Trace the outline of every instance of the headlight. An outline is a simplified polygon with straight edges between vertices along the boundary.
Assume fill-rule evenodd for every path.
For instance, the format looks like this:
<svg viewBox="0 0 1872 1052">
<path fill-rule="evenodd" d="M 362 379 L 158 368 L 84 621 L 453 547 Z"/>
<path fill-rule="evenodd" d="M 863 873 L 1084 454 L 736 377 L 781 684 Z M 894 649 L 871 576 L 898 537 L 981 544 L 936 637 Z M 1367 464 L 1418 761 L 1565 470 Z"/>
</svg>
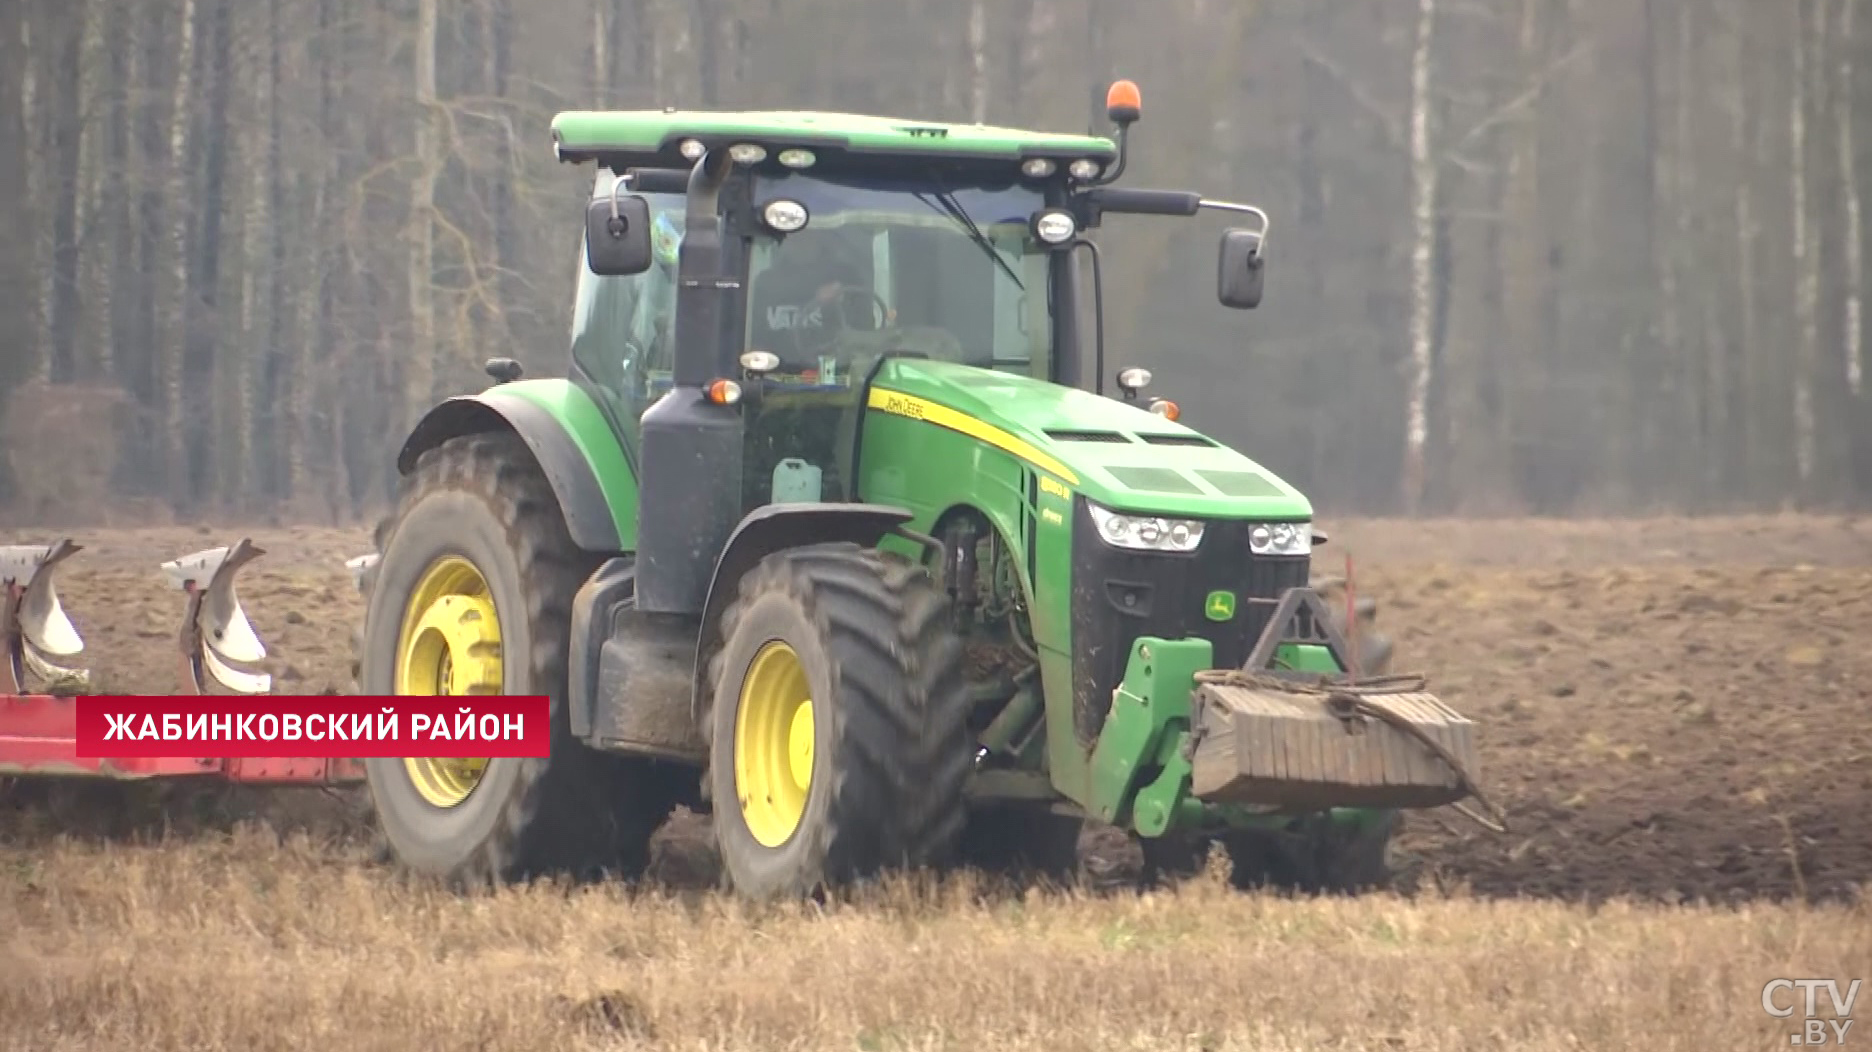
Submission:
<svg viewBox="0 0 1872 1052">
<path fill-rule="evenodd" d="M 766 203 L 761 214 L 764 221 L 772 230 L 783 233 L 792 233 L 805 227 L 810 217 L 804 204 L 783 198 Z"/>
<path fill-rule="evenodd" d="M 1196 550 L 1201 541 L 1205 525 L 1201 521 L 1176 519 L 1116 512 L 1088 501 L 1088 509 L 1102 538 L 1116 547 L 1147 551 L 1188 552 Z"/>
<path fill-rule="evenodd" d="M 1051 246 L 1061 245 L 1072 239 L 1076 232 L 1075 222 L 1071 214 L 1063 210 L 1047 210 L 1039 213 L 1034 219 L 1033 226 L 1036 237 L 1044 243 Z"/>
<path fill-rule="evenodd" d="M 1250 530 L 1250 547 L 1253 554 L 1293 556 L 1310 554 L 1312 533 L 1309 523 L 1280 523 L 1276 524 L 1258 524 Z"/>
</svg>

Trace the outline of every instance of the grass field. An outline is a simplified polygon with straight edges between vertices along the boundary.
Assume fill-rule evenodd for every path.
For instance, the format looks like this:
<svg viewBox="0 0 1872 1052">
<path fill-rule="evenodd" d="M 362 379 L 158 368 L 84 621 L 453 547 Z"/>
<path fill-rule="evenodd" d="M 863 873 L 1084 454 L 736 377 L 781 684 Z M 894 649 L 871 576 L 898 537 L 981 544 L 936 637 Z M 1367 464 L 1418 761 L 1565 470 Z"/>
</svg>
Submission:
<svg viewBox="0 0 1872 1052">
<path fill-rule="evenodd" d="M 1084 896 L 902 887 L 827 909 L 747 909 L 714 894 L 535 888 L 469 900 L 400 885 L 308 840 L 247 834 L 160 848 L 69 847 L 11 859 L 0 915 L 15 915 L 0 991 L 0 1044 L 10 1049 L 859 1049 L 1397 1049 L 1736 1049 L 1786 1047 L 1786 1025 L 1763 1014 L 1758 991 L 1772 975 L 1864 975 L 1872 958 L 1872 913 L 1862 908 L 1573 906 L 1450 898 L 1296 902 L 1233 893 L 1207 878 L 1165 894 Z"/>
<path fill-rule="evenodd" d="M 1165 892 L 1127 890 L 1091 838 L 1085 888 L 1070 892 L 994 888 L 968 881 L 895 887 L 823 908 L 751 909 L 715 893 L 704 823 L 685 814 L 663 832 L 653 879 L 641 887 L 531 888 L 463 898 L 411 885 L 369 862 L 364 829 L 349 804 L 314 793 L 135 792 L 12 787 L 0 810 L 0 1049 L 841 1049 L 1684 1049 L 1784 1049 L 1798 1024 L 1763 1012 L 1762 984 L 1777 977 L 1872 978 L 1872 906 L 1857 890 L 1871 878 L 1872 650 L 1872 523 L 1777 518 L 1659 523 L 1326 523 L 1335 541 L 1359 555 L 1359 580 L 1400 642 L 1400 667 L 1430 672 L 1434 691 L 1482 722 L 1483 785 L 1510 814 L 1511 835 L 1489 834 L 1446 812 L 1413 816 L 1399 844 L 1405 894 L 1308 902 L 1229 892 L 1216 872 Z M 154 563 L 237 535 L 174 530 L 83 532 L 63 593 L 109 689 L 167 691 L 178 596 L 161 590 Z M 366 550 L 361 531 L 257 530 L 269 554 L 249 571 L 243 593 L 287 691 L 343 688 L 345 632 L 330 622 L 358 616 L 341 558 Z M 1872 1045 L 1862 1018 L 1843 1046 Z"/>
</svg>

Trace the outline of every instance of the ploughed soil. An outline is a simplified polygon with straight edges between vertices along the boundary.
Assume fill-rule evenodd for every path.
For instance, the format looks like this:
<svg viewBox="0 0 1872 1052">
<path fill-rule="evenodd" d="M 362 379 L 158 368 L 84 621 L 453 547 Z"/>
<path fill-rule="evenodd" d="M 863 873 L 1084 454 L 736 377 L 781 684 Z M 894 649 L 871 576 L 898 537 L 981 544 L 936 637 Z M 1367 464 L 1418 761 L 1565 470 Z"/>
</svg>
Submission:
<svg viewBox="0 0 1872 1052">
<path fill-rule="evenodd" d="M 1831 898 L 1872 877 L 1872 633 L 1872 520 L 1782 516 L 1696 520 L 1321 522 L 1333 540 L 1316 555 L 1324 572 L 1341 573 L 1346 552 L 1354 554 L 1357 591 L 1380 600 L 1379 622 L 1399 643 L 1395 670 L 1426 672 L 1432 690 L 1480 724 L 1481 785 L 1508 814 L 1510 833 L 1496 834 L 1447 809 L 1411 815 L 1398 843 L 1407 881 L 1497 895 L 1600 899 L 1621 894 L 1651 899 Z M 177 688 L 176 632 L 184 603 L 156 568 L 165 559 L 238 539 L 237 529 L 167 528 L 72 531 L 85 548 L 61 568 L 61 595 L 85 642 L 100 693 L 171 692 Z M 342 560 L 369 549 L 365 529 L 257 528 L 250 536 L 268 553 L 243 572 L 241 594 L 282 693 L 346 692 L 351 631 L 363 612 Z M 664 831 L 659 872 L 676 884 L 713 884 L 705 822 L 681 812 Z M 281 822 L 331 822 L 347 810 L 290 793 L 261 802 Z M 1094 874 L 1124 868 L 1127 844 L 1096 829 L 1085 843 Z M 0 804 L 0 839 L 25 815 Z M 11 541 L 52 540 L 15 530 Z"/>
</svg>

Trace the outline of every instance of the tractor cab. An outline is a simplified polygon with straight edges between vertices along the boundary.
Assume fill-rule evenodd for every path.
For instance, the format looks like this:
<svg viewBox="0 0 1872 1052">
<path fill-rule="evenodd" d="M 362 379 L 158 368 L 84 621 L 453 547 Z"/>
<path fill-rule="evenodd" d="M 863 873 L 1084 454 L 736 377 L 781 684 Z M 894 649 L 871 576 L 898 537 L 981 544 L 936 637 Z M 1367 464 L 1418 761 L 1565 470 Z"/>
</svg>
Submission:
<svg viewBox="0 0 1872 1052">
<path fill-rule="evenodd" d="M 790 150 L 785 159 L 737 166 L 725 179 L 712 217 L 725 230 L 721 270 L 734 295 L 722 297 L 703 334 L 683 333 L 684 340 L 722 341 L 733 365 L 707 378 L 725 382 L 722 393 L 740 403 L 746 431 L 743 513 L 771 501 L 857 499 L 849 480 L 860 395 L 869 369 L 886 356 L 915 356 L 1058 382 L 1074 379 L 1076 368 L 1062 377 L 1055 330 L 1057 253 L 1034 230 L 1035 218 L 1065 199 L 1063 183 L 1024 176 L 1018 163 L 947 171 L 916 156 L 869 158 L 816 172 L 811 151 Z M 667 250 L 663 239 L 681 241 L 689 219 L 686 170 L 601 167 L 592 191 L 592 223 L 581 256 L 573 348 L 574 371 L 593 387 L 619 431 L 634 441 L 644 412 L 677 385 L 678 251 Z M 606 255 L 615 240 L 631 238 L 630 220 L 648 224 L 652 250 L 646 267 L 640 243 L 625 265 Z M 611 199 L 629 193 L 617 206 L 627 231 L 613 238 Z M 720 361 L 706 346 L 694 352 Z"/>
<path fill-rule="evenodd" d="M 560 160 L 597 163 L 579 272 L 573 353 L 574 381 L 587 384 L 640 468 L 641 485 L 666 506 L 688 509 L 701 538 L 720 545 L 740 518 L 768 504 L 860 501 L 859 436 L 871 379 L 887 359 L 916 358 L 1104 393 L 1102 318 L 1086 341 L 1079 325 L 1080 259 L 1093 258 L 1094 316 L 1099 310 L 1097 256 L 1082 235 L 1109 212 L 1192 215 L 1204 206 L 1252 215 L 1258 226 L 1224 233 L 1218 287 L 1223 304 L 1244 309 L 1259 304 L 1266 215 L 1252 206 L 1206 201 L 1194 193 L 1110 187 L 1123 170 L 1126 130 L 1139 114 L 1136 86 L 1120 81 L 1108 100 L 1118 139 L 824 113 L 639 111 L 562 113 L 552 125 Z M 639 568 L 639 600 L 676 614 L 699 611 L 707 581 L 693 570 Z M 675 463 L 709 465 L 708 470 L 657 478 Z M 1127 400 L 1137 395 L 1133 369 L 1118 377 Z M 651 455 L 661 433 L 674 443 L 669 458 Z M 1174 420 L 1175 405 L 1158 400 L 1151 407 Z"/>
</svg>

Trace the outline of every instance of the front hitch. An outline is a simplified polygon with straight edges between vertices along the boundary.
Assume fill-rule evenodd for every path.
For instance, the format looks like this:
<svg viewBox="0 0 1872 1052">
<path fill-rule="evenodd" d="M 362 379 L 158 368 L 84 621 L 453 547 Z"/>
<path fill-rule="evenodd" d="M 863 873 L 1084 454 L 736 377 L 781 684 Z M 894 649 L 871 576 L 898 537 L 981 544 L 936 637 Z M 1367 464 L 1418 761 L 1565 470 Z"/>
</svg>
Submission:
<svg viewBox="0 0 1872 1052">
<path fill-rule="evenodd" d="M 1317 591 L 1296 586 L 1283 594 L 1256 645 L 1241 668 L 1204 670 L 1193 676 L 1192 727 L 1183 752 L 1191 767 L 1190 793 L 1209 804 L 1257 805 L 1294 813 L 1337 808 L 1430 808 L 1449 805 L 1494 831 L 1505 832 L 1505 817 L 1477 787 L 1474 723 L 1428 692 L 1425 676 L 1391 675 L 1359 681 L 1352 673 L 1354 649 L 1333 623 Z M 1336 674 L 1278 668 L 1281 650 L 1298 645 L 1324 648 L 1341 671 Z M 1460 804 L 1469 796 L 1494 813 L 1492 820 Z"/>
<path fill-rule="evenodd" d="M 73 683 L 89 685 L 89 669 L 63 667 L 52 659 L 70 658 L 82 652 L 84 644 L 59 601 L 53 575 L 58 564 L 83 548 L 66 537 L 51 545 L 16 545 L 0 547 L 0 585 L 5 589 L 0 601 L 0 643 L 5 649 L 4 660 L 0 660 L 0 694 L 24 694 L 27 671 L 46 685 L 57 687 Z"/>
<path fill-rule="evenodd" d="M 181 682 L 186 694 L 207 694 L 205 676 L 228 690 L 245 694 L 263 694 L 271 690 L 270 675 L 239 668 L 235 664 L 254 665 L 266 658 L 266 650 L 247 619 L 234 586 L 235 576 L 243 565 L 266 553 L 244 537 L 234 545 L 205 550 L 162 564 L 162 570 L 187 596 L 185 615 L 179 638 Z"/>
</svg>

